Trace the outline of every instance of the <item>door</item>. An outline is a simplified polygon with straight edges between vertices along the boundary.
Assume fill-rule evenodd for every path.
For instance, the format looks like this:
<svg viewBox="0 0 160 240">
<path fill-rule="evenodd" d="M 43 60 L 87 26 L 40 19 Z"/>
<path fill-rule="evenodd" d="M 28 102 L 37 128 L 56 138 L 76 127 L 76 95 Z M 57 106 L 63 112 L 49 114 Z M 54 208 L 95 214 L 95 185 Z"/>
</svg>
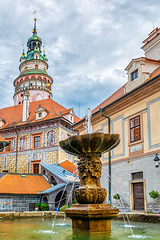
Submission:
<svg viewBox="0 0 160 240">
<path fill-rule="evenodd" d="M 144 193 L 143 182 L 138 182 L 140 183 L 134 183 L 133 186 L 133 194 L 134 210 L 136 210 L 143 211 L 144 209 Z"/>
</svg>

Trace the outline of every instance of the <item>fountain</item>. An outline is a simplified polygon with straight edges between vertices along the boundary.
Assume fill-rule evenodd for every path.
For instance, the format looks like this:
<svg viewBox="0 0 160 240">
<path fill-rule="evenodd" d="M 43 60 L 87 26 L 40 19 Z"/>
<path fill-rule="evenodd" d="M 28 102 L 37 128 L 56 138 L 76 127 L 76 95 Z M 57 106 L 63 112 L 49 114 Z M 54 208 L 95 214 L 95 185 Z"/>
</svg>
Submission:
<svg viewBox="0 0 160 240">
<path fill-rule="evenodd" d="M 103 204 L 107 196 L 107 192 L 105 188 L 102 188 L 100 183 L 102 163 L 100 159 L 102 154 L 111 150 L 117 146 L 120 143 L 119 134 L 106 134 L 98 132 L 96 133 L 92 133 L 91 120 L 90 122 L 91 114 L 88 108 L 87 115 L 85 125 L 89 132 L 83 135 L 78 135 L 72 136 L 65 140 L 59 143 L 61 148 L 66 152 L 72 155 L 78 156 L 78 168 L 79 172 L 80 184 L 79 188 L 75 190 L 75 196 L 78 204 L 73 204 L 71 208 L 65 210 L 66 215 L 72 219 L 72 226 L 73 230 L 87 230 L 90 232 L 102 232 L 106 231 L 110 232 L 111 228 L 111 219 L 118 214 L 119 210 L 112 207 L 108 204 Z"/>
<path fill-rule="evenodd" d="M 0 152 L 3 151 L 6 146 L 10 144 L 11 143 L 5 140 L 5 139 L 0 136 Z"/>
</svg>

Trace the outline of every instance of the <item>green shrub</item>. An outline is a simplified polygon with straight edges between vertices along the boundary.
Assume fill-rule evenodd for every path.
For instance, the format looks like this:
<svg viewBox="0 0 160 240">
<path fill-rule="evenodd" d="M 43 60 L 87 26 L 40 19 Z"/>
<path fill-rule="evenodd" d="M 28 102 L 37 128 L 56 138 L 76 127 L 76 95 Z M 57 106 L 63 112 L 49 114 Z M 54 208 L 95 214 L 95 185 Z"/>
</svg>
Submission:
<svg viewBox="0 0 160 240">
<path fill-rule="evenodd" d="M 70 206 L 65 205 L 60 208 L 60 211 L 63 211 L 67 208 L 71 208 L 72 206 L 72 204 L 68 205 Z"/>
<path fill-rule="evenodd" d="M 41 204 L 41 210 L 44 211 L 48 211 L 49 209 L 49 208 L 48 204 L 44 203 L 45 204 Z"/>
<path fill-rule="evenodd" d="M 65 205 L 61 207 L 60 210 L 60 211 L 64 211 L 67 207 L 67 205 Z"/>
<path fill-rule="evenodd" d="M 121 196 L 121 195 L 117 193 L 117 195 L 116 193 L 113 197 L 113 199 L 120 200 Z"/>
<path fill-rule="evenodd" d="M 149 192 L 149 194 L 151 198 L 156 199 L 158 197 L 160 197 L 160 195 L 158 191 L 151 190 L 153 191 Z"/>
<path fill-rule="evenodd" d="M 41 208 L 41 203 L 39 202 L 38 201 L 35 205 L 35 207 L 37 207 Z"/>
</svg>

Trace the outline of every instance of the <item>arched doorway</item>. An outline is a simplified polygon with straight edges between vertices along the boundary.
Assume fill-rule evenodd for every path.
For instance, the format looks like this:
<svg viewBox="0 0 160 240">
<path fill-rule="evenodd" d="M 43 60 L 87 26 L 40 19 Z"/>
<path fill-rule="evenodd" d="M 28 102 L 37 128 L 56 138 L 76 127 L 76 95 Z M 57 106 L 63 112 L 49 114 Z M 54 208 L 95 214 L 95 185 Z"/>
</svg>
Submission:
<svg viewBox="0 0 160 240">
<path fill-rule="evenodd" d="M 55 199 L 55 207 L 59 207 L 59 208 L 63 206 L 64 204 L 65 206 L 66 196 L 66 191 L 64 191 L 64 193 L 62 189 L 57 195 Z"/>
<path fill-rule="evenodd" d="M 44 196 L 42 200 L 42 203 L 48 203 L 48 200 L 46 196 Z"/>
<path fill-rule="evenodd" d="M 50 179 L 50 184 L 53 185 L 57 185 L 57 183 L 54 177 L 52 175 Z"/>
</svg>

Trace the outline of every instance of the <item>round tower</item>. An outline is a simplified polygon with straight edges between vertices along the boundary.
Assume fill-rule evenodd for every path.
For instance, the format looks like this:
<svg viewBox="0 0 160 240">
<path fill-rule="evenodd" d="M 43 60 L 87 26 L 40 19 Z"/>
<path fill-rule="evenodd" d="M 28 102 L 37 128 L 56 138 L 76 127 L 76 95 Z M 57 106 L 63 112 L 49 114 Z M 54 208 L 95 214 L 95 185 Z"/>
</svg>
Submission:
<svg viewBox="0 0 160 240">
<path fill-rule="evenodd" d="M 41 38 L 37 35 L 36 22 L 37 18 L 34 18 L 34 25 L 33 34 L 28 40 L 27 45 L 28 49 L 27 54 L 26 56 L 23 48 L 22 56 L 20 58 L 20 63 L 19 68 L 20 72 L 19 76 L 15 79 L 13 85 L 14 83 L 15 90 L 13 98 L 14 100 L 14 105 L 22 104 L 23 103 L 23 99 L 26 92 L 29 96 L 29 102 L 36 101 L 51 98 L 52 98 L 51 88 L 53 81 L 52 77 L 50 77 L 47 73 L 48 65 L 47 61 L 48 61 L 44 50 L 42 54 L 41 46 L 42 48 L 42 42 Z"/>
</svg>

